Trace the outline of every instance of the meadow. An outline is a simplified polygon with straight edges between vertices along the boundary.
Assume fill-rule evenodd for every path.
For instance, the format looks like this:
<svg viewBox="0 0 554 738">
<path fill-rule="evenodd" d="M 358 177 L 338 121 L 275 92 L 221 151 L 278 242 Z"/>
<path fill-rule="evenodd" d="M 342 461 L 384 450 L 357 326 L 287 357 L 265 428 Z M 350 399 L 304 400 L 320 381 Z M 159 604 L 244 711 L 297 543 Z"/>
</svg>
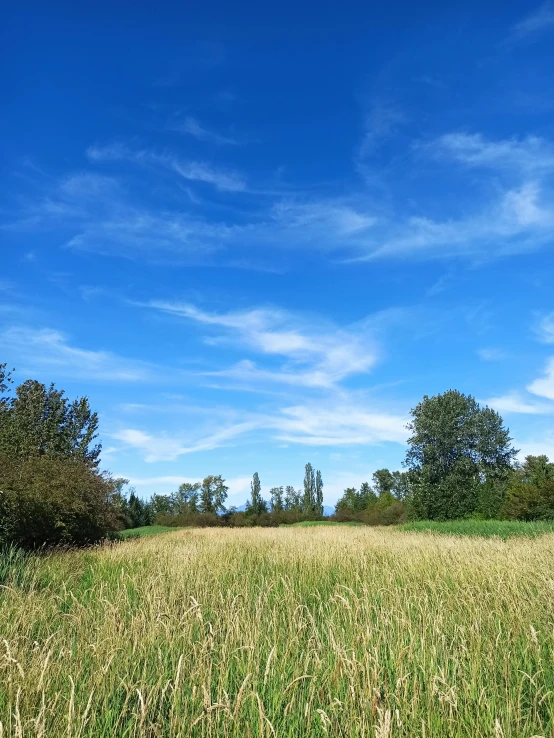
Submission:
<svg viewBox="0 0 554 738">
<path fill-rule="evenodd" d="M 347 526 L 310 526 L 266 529 L 186 529 L 83 551 L 71 551 L 33 558 L 16 552 L 3 556 L 0 573 L 0 736 L 53 738 L 278 737 L 325 736 L 387 738 L 421 736 L 425 738 L 529 738 L 554 734 L 554 534 L 504 539 L 439 535 L 394 529 Z"/>
</svg>

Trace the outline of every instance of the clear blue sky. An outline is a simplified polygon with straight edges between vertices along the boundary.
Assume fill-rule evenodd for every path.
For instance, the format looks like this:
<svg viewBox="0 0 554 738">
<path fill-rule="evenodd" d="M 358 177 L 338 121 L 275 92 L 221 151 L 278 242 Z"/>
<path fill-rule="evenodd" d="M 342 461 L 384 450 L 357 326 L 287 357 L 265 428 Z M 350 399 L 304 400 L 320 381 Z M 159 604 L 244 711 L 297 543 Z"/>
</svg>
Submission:
<svg viewBox="0 0 554 738">
<path fill-rule="evenodd" d="M 554 453 L 554 5 L 523 2 L 253 3 L 114 2 L 19 2 L 5 8 L 1 28 L 0 217 L 0 359 L 16 367 L 19 381 L 29 377 L 59 384 L 71 395 L 86 394 L 100 413 L 104 467 L 131 478 L 141 496 L 173 490 L 181 480 L 222 473 L 231 483 L 230 503 L 243 502 L 252 472 L 259 471 L 264 491 L 276 484 L 300 485 L 307 460 L 323 471 L 327 504 L 334 502 L 344 486 L 357 485 L 379 467 L 399 468 L 405 451 L 407 413 L 423 396 L 456 387 L 500 409 L 521 452 Z"/>
</svg>

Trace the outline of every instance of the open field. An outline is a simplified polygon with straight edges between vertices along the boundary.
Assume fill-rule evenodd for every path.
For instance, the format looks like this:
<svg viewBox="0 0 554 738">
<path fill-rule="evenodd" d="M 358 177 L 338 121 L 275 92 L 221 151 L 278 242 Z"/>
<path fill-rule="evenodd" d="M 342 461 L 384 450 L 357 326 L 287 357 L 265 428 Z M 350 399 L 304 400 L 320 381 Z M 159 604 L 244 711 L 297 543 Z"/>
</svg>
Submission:
<svg viewBox="0 0 554 738">
<path fill-rule="evenodd" d="M 331 736 L 384 738 L 420 736 L 427 738 L 528 738 L 554 734 L 554 535 L 509 540 L 439 536 L 381 528 L 316 525 L 308 528 L 180 530 L 166 535 L 125 542 L 102 549 L 26 559 L 18 554 L 3 561 L 0 603 L 0 735 L 21 738 L 186 737 Z"/>
<path fill-rule="evenodd" d="M 541 535 L 554 532 L 554 521 L 524 522 L 520 521 L 486 520 L 458 520 L 441 522 L 435 521 L 415 521 L 402 525 L 401 529 L 405 531 L 420 531 L 451 535 L 462 535 L 466 536 L 491 537 L 497 536 L 505 539 L 518 536 L 534 538 Z"/>
<path fill-rule="evenodd" d="M 123 538 L 140 538 L 152 536 L 168 532 L 175 532 L 176 528 L 172 527 L 159 525 L 153 525 L 149 526 L 144 526 L 136 528 L 131 528 L 121 531 L 119 535 Z"/>
</svg>

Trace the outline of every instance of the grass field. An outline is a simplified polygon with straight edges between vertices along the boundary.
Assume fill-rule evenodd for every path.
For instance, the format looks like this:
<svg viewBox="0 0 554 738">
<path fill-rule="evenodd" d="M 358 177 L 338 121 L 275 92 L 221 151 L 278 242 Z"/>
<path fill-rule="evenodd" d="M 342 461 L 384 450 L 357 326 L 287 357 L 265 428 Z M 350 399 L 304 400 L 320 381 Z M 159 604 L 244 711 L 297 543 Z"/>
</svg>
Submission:
<svg viewBox="0 0 554 738">
<path fill-rule="evenodd" d="M 527 738 L 554 735 L 554 535 L 511 539 L 438 536 L 390 529 L 340 526 L 315 526 L 305 528 L 180 530 L 167 535 L 120 543 L 103 549 L 26 559 L 18 555 L 2 559 L 4 587 L 0 597 L 0 736 L 19 738 L 116 738 L 323 737 Z"/>
<path fill-rule="evenodd" d="M 167 526 L 155 525 L 145 526 L 135 528 L 127 529 L 119 532 L 122 538 L 140 538 L 147 537 L 169 532 L 175 532 L 176 528 Z"/>
<path fill-rule="evenodd" d="M 490 520 L 459 520 L 442 522 L 430 521 L 414 521 L 400 527 L 405 531 L 419 531 L 443 534 L 485 537 L 492 537 L 496 536 L 505 539 L 517 536 L 521 536 L 534 538 L 542 534 L 554 532 L 554 521 L 534 522 Z"/>
</svg>

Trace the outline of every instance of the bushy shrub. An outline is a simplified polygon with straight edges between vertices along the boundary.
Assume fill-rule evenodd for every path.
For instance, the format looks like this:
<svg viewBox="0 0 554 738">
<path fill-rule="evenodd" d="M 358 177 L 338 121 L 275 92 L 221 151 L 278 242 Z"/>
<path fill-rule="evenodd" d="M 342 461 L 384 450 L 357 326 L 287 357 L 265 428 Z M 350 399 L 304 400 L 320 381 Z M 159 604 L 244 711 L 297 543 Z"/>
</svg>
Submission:
<svg viewBox="0 0 554 738">
<path fill-rule="evenodd" d="M 49 456 L 34 456 L 24 459 L 0 455 L 0 543 L 13 544 L 29 549 L 47 546 L 92 544 L 108 537 L 117 527 L 116 515 L 111 502 L 113 487 L 110 478 L 101 474 L 82 460 Z"/>
</svg>

